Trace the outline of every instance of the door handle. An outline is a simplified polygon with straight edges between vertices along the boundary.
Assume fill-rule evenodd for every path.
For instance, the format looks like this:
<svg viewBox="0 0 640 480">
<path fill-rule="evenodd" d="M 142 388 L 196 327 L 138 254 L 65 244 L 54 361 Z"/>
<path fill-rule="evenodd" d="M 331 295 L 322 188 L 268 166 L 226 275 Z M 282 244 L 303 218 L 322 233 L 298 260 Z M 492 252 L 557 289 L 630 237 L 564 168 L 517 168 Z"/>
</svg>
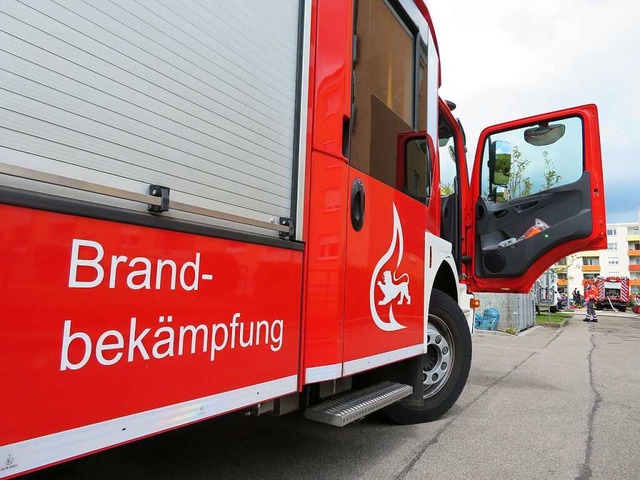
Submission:
<svg viewBox="0 0 640 480">
<path fill-rule="evenodd" d="M 363 182 L 359 179 L 355 179 L 352 185 L 351 198 L 351 219 L 352 225 L 355 231 L 361 231 L 364 222 L 365 206 L 365 194 Z"/>
</svg>

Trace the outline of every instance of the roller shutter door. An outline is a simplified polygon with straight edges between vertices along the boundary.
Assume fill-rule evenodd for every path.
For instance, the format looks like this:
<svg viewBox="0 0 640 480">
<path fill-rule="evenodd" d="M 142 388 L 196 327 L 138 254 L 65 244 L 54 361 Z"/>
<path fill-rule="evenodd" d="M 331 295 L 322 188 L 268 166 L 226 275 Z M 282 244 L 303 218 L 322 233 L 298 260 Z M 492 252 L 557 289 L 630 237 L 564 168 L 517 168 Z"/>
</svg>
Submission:
<svg viewBox="0 0 640 480">
<path fill-rule="evenodd" d="M 299 0 L 183 1 L 78 0 L 26 2 L 2 1 L 0 52 L 0 162 L 17 165 L 146 194 L 150 183 L 170 187 L 172 200 L 264 221 L 290 216 L 296 137 Z"/>
</svg>

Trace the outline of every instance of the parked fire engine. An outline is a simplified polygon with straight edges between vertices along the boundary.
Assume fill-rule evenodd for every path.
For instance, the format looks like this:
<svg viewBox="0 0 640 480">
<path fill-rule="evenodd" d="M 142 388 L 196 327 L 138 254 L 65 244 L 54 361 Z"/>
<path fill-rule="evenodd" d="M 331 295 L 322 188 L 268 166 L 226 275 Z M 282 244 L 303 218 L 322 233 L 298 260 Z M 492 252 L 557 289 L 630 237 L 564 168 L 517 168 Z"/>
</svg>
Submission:
<svg viewBox="0 0 640 480">
<path fill-rule="evenodd" d="M 623 312 L 626 311 L 629 300 L 629 281 L 628 277 L 610 276 L 612 277 L 599 277 L 595 280 L 598 291 L 598 298 L 596 302 L 596 309 L 610 308 L 613 310 L 617 309 Z"/>
<path fill-rule="evenodd" d="M 303 408 L 308 418 L 341 426 L 381 407 L 397 423 L 415 423 L 437 419 L 453 405 L 465 385 L 470 366 L 473 299 L 469 292 L 526 292 L 547 266 L 573 252 L 606 246 L 603 182 L 596 106 L 587 105 L 493 126 L 482 133 L 469 183 L 462 126 L 452 113 L 455 105 L 438 97 L 440 79 L 438 47 L 429 14 L 422 0 L 219 2 L 19 2 L 2 2 L 2 89 L 0 95 L 0 288 L 3 296 L 0 335 L 1 420 L 0 437 L 0 477 L 8 477 L 232 411 L 280 414 Z M 509 169 L 515 151 L 541 170 L 549 158 L 577 175 L 552 188 L 519 189 Z"/>
</svg>

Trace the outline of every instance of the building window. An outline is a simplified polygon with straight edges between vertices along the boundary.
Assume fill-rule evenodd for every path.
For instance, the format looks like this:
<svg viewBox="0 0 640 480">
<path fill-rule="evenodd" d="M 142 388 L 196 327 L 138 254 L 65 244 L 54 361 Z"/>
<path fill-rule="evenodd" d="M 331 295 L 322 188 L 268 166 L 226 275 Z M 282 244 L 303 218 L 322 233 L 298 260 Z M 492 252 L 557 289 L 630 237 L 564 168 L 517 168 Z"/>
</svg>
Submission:
<svg viewBox="0 0 640 480">
<path fill-rule="evenodd" d="M 613 243 L 608 243 L 608 250 L 617 250 L 617 242 L 611 242 Z"/>
<path fill-rule="evenodd" d="M 628 235 L 640 235 L 640 227 L 628 227 Z"/>
<path fill-rule="evenodd" d="M 607 232 L 606 232 L 608 236 L 613 236 L 617 235 L 617 229 L 615 228 L 611 228 L 613 229 L 607 229 Z"/>
<path fill-rule="evenodd" d="M 588 266 L 595 266 L 600 265 L 599 258 L 597 257 L 583 257 L 583 265 Z"/>
<path fill-rule="evenodd" d="M 558 276 L 558 280 L 568 280 L 567 273 L 558 273 L 557 276 Z"/>
<path fill-rule="evenodd" d="M 608 265 L 619 265 L 619 259 L 617 258 L 609 258 L 608 261 Z"/>
<path fill-rule="evenodd" d="M 583 279 L 586 280 L 591 280 L 596 279 L 598 275 L 596 274 L 583 274 Z"/>
<path fill-rule="evenodd" d="M 567 265 L 567 261 L 565 257 L 564 259 L 559 260 L 557 263 L 558 266 L 565 266 Z"/>
</svg>

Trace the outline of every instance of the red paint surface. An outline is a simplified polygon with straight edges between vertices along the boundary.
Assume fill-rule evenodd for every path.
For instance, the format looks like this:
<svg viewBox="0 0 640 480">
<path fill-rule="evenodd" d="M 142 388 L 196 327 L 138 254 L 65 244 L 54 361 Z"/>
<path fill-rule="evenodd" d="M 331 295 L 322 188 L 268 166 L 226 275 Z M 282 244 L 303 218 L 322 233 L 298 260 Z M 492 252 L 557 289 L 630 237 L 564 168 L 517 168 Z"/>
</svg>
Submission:
<svg viewBox="0 0 640 480">
<path fill-rule="evenodd" d="M 350 183 L 359 178 L 364 184 L 366 203 L 363 227 L 357 233 L 349 223 L 347 227 L 347 269 L 345 290 L 348 300 L 345 304 L 345 324 L 344 359 L 348 361 L 423 343 L 424 329 L 424 278 L 425 234 L 427 217 L 425 205 L 356 170 L 350 169 Z M 378 262 L 391 247 L 394 227 L 393 205 L 396 206 L 402 227 L 404 243 L 402 259 L 398 267 L 397 262 L 399 251 L 397 246 L 391 257 L 381 269 L 380 273 L 374 280 L 374 303 L 380 317 L 386 323 L 389 319 L 389 308 L 392 304 L 395 319 L 406 328 L 394 331 L 383 331 L 373 322 L 370 304 L 370 295 L 372 276 Z M 386 305 L 377 304 L 385 298 L 377 282 L 383 280 L 382 273 L 387 270 L 396 273 L 398 277 L 406 273 L 409 277 L 410 304 L 399 305 L 399 297 Z"/>
<path fill-rule="evenodd" d="M 302 252 L 9 206 L 0 205 L 0 216 L 4 219 L 0 228 L 0 288 L 3 294 L 0 334 L 0 377 L 6 387 L 0 399 L 0 409 L 5 413 L 0 431 L 0 444 L 6 444 L 296 374 L 298 365 Z M 172 259 L 178 264 L 194 260 L 196 251 L 200 253 L 200 274 L 213 274 L 213 280 L 201 281 L 196 291 L 169 288 L 133 290 L 126 287 L 126 276 L 119 276 L 115 288 L 109 288 L 107 280 L 95 288 L 69 288 L 69 272 L 73 238 L 92 240 L 104 245 L 106 262 L 109 256 L 146 257 L 154 263 L 159 259 Z M 143 341 L 150 356 L 156 339 L 152 336 L 158 328 L 168 325 L 159 323 L 158 317 L 171 315 L 176 333 L 181 325 L 229 324 L 236 313 L 242 314 L 239 321 L 284 320 L 282 347 L 275 352 L 265 343 L 244 348 L 228 348 L 217 352 L 214 361 L 210 361 L 210 350 L 192 355 L 190 338 L 184 342 L 183 356 L 177 355 L 177 340 L 173 357 L 145 360 L 135 351 L 133 362 L 126 362 L 130 319 L 136 316 L 139 334 L 146 327 L 153 328 Z M 72 320 L 71 333 L 81 331 L 90 336 L 94 347 L 90 360 L 79 370 L 60 370 L 64 320 Z M 123 359 L 111 366 L 101 365 L 95 357 L 95 345 L 99 336 L 109 329 L 124 333 L 125 349 L 104 351 L 105 358 L 111 359 L 119 351 L 124 352 Z M 84 357 L 83 341 L 72 341 L 68 350 L 70 361 L 77 363 Z M 79 271 L 80 281 L 95 278 L 89 270 Z"/>
<path fill-rule="evenodd" d="M 303 369 L 342 363 L 343 322 L 343 313 L 345 301 L 346 219 L 348 211 L 346 189 L 348 178 L 348 167 L 344 161 L 331 156 L 315 153 L 312 157 L 311 166 L 313 181 L 310 197 L 310 208 L 308 220 L 309 241 L 306 252 L 307 261 L 305 314 L 304 353 Z"/>
</svg>

